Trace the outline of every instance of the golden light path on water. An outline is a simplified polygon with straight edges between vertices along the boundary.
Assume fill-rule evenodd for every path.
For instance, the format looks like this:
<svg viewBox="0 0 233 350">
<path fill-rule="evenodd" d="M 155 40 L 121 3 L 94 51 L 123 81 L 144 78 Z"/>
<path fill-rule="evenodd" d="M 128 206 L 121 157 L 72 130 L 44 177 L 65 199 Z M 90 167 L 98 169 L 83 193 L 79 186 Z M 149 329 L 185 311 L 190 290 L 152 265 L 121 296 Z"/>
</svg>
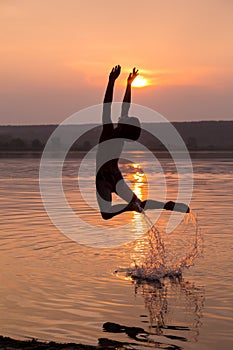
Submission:
<svg viewBox="0 0 233 350">
<path fill-rule="evenodd" d="M 142 214 L 138 213 L 134 211 L 133 214 L 133 221 L 135 222 L 136 232 L 138 233 L 138 237 L 135 238 L 142 238 L 137 240 L 134 249 L 134 253 L 131 254 L 131 257 L 134 262 L 138 264 L 143 262 L 143 261 L 145 257 L 143 253 L 145 250 L 145 242 L 141 236 L 142 233 L 145 229 L 145 222 L 144 222 Z M 137 196 L 140 200 L 142 200 L 146 198 L 146 187 L 145 189 L 146 181 L 146 176 L 144 172 L 142 170 L 139 164 L 132 164 L 132 167 L 137 171 L 132 175 L 133 179 L 133 191 Z"/>
<path fill-rule="evenodd" d="M 136 173 L 133 174 L 133 191 L 140 200 L 144 200 L 142 199 L 145 198 L 144 188 L 146 183 L 146 177 L 144 173 L 141 169 L 139 164 L 132 164 L 133 168 L 136 169 Z M 134 211 L 133 214 L 133 220 L 137 229 L 137 231 L 141 236 L 141 232 L 143 231 L 143 219 L 141 214 Z"/>
<path fill-rule="evenodd" d="M 202 237 L 198 228 L 197 222 L 193 213 L 185 215 L 181 222 L 171 235 L 166 233 L 165 228 L 167 224 L 167 220 L 171 213 L 163 210 L 155 222 L 148 217 L 147 213 L 142 213 L 132 212 L 132 220 L 135 225 L 135 242 L 131 254 L 131 262 L 132 270 L 128 273 L 137 278 L 159 278 L 168 274 L 176 275 L 182 273 L 183 268 L 188 268 L 192 265 L 195 258 L 200 255 L 202 248 Z M 147 199 L 147 181 L 146 176 L 139 164 L 132 163 L 129 167 L 131 170 L 129 177 L 133 184 L 133 191 L 141 201 Z M 185 241 L 186 249 L 184 249 L 183 240 Z"/>
</svg>

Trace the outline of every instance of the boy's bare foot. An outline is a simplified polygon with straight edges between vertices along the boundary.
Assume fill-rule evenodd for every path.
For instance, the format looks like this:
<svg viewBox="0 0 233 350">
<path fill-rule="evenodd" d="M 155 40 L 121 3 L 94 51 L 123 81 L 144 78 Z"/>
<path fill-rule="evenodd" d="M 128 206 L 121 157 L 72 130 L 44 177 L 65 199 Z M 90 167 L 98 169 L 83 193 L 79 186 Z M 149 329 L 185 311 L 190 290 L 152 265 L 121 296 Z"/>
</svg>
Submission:
<svg viewBox="0 0 233 350">
<path fill-rule="evenodd" d="M 186 204 L 182 203 L 176 203 L 172 201 L 167 202 L 164 206 L 165 211 L 166 210 L 170 210 L 173 211 L 173 210 L 178 212 L 189 213 L 190 211 L 190 209 Z"/>
</svg>

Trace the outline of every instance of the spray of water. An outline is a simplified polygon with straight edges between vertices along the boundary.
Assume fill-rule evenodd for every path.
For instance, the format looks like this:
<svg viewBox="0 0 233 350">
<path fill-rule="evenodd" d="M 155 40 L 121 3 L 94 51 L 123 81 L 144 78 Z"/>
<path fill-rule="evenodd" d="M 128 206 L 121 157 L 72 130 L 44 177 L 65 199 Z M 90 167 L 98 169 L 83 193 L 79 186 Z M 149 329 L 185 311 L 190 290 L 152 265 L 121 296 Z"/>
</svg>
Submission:
<svg viewBox="0 0 233 350">
<path fill-rule="evenodd" d="M 128 274 L 135 279 L 154 280 L 158 280 L 164 277 L 173 277 L 181 275 L 183 270 L 188 268 L 193 265 L 195 259 L 202 253 L 203 241 L 200 229 L 199 229 L 196 216 L 192 213 L 186 214 L 184 220 L 186 227 L 191 225 L 194 232 L 194 239 L 184 255 L 178 259 L 170 259 L 170 254 L 167 254 L 166 247 L 162 239 L 163 233 L 151 221 L 144 211 L 142 214 L 148 226 L 148 232 L 143 238 L 143 255 L 142 253 L 139 260 L 132 257 L 133 261 L 132 266 L 128 271 Z"/>
</svg>

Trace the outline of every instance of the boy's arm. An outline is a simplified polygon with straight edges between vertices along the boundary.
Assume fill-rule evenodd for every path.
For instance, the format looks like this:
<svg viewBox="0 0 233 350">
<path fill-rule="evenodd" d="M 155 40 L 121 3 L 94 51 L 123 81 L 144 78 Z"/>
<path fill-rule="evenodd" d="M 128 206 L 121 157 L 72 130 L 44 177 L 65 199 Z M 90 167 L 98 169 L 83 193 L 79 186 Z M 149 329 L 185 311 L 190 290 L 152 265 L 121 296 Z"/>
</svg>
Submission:
<svg viewBox="0 0 233 350">
<path fill-rule="evenodd" d="M 127 81 L 127 84 L 125 93 L 122 105 L 121 114 L 121 118 L 123 117 L 127 117 L 128 115 L 129 110 L 131 101 L 131 85 L 134 80 L 137 76 L 139 74 L 137 69 L 135 68 L 133 68 L 133 72 L 129 74 Z"/>
<path fill-rule="evenodd" d="M 111 105 L 113 98 L 113 92 L 115 81 L 118 77 L 120 74 L 121 69 L 120 65 L 113 67 L 112 71 L 110 72 L 109 79 L 107 87 L 105 94 L 103 108 L 102 122 L 103 124 L 107 124 L 112 123 L 111 116 Z"/>
</svg>

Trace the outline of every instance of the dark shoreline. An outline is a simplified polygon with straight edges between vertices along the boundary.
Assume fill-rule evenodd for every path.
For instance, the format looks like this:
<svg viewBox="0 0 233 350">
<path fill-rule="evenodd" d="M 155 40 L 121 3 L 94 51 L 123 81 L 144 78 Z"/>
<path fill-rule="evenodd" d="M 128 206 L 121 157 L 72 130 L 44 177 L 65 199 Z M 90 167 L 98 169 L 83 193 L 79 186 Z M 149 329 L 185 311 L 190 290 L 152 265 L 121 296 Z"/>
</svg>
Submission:
<svg viewBox="0 0 233 350">
<path fill-rule="evenodd" d="M 37 339 L 21 340 L 14 339 L 10 337 L 0 335 L 0 350 L 59 350 L 108 350 L 123 349 L 128 350 L 132 349 L 132 343 L 124 342 L 117 341 L 106 338 L 98 338 L 98 346 L 80 344 L 78 343 L 60 343 L 53 341 L 38 341 Z"/>
<path fill-rule="evenodd" d="M 27 340 L 18 340 L 8 337 L 0 336 L 0 350 L 13 350 L 17 349 L 32 350 L 53 350 L 57 349 L 64 350 L 88 350 L 105 349 L 100 346 L 95 346 L 85 345 L 73 343 L 59 343 L 51 341 L 52 342 L 42 342 L 35 339 Z"/>
</svg>

